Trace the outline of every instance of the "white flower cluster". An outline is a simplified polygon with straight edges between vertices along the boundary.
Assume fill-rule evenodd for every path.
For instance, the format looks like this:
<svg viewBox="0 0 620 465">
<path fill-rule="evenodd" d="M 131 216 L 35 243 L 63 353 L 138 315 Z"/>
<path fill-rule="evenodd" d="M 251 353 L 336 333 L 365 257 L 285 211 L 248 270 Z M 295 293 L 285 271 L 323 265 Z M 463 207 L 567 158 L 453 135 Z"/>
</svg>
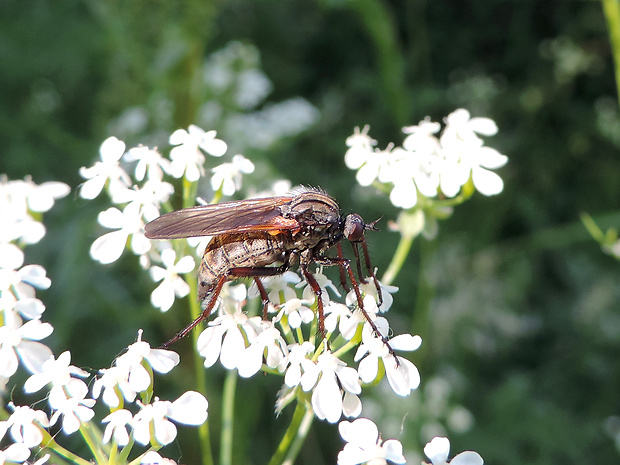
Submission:
<svg viewBox="0 0 620 465">
<path fill-rule="evenodd" d="M 279 412 L 294 400 L 308 405 L 317 418 L 336 424 L 342 417 L 357 418 L 363 411 L 360 396 L 363 387 L 374 385 L 384 377 L 396 395 L 407 396 L 420 385 L 420 376 L 415 365 L 394 352 L 416 350 L 422 342 L 420 337 L 404 334 L 387 339 L 391 332 L 387 319 L 382 315 L 390 309 L 396 288 L 383 285 L 368 278 L 359 285 L 360 297 L 353 289 L 343 296 L 318 266 L 313 275 L 320 287 L 320 297 L 324 307 L 325 339 L 317 337 L 317 292 L 294 271 L 260 279 L 269 297 L 269 320 L 242 312 L 249 299 L 258 299 L 260 294 L 256 285 L 224 283 L 213 311 L 214 316 L 197 339 L 197 351 L 204 359 L 204 367 L 211 367 L 219 360 L 222 366 L 247 379 L 262 371 L 279 375 L 285 380 L 275 407 Z M 188 296 L 190 281 L 196 279 L 195 266 L 206 246 L 205 239 L 187 239 L 171 245 L 162 241 L 150 241 L 144 235 L 144 224 L 157 217 L 173 192 L 172 185 L 164 181 L 165 174 L 183 178 L 183 198 L 205 174 L 205 153 L 220 157 L 226 150 L 226 143 L 215 138 L 215 133 L 191 126 L 188 131 L 178 130 L 171 137 L 170 159 L 163 158 L 156 150 L 139 147 L 126 151 L 124 142 L 110 137 L 101 147 L 101 161 L 80 171 L 87 180 L 80 191 L 83 198 L 94 198 L 106 187 L 112 202 L 122 208 L 113 207 L 99 214 L 99 223 L 116 230 L 97 239 L 91 249 L 91 256 L 104 264 L 117 260 L 128 245 L 154 280 L 161 283 L 151 296 L 152 304 L 163 311 L 170 309 L 175 299 Z M 122 408 L 123 401 L 133 401 L 148 383 L 147 374 L 122 356 L 93 386 L 94 398 L 100 397 L 116 411 L 107 417 L 106 440 L 112 438 L 121 445 L 129 439 L 128 427 L 132 428 L 134 440 L 143 443 L 149 439 L 140 421 L 161 422 L 151 433 L 157 444 L 165 444 L 174 434 L 165 417 L 175 419 L 168 412 L 175 404 L 154 404 L 133 416 Z M 362 419 L 352 423 L 342 421 L 341 432 L 347 443 L 338 463 L 386 462 L 404 463 L 401 444 L 395 440 L 380 442 L 376 426 L 369 420 Z M 374 165 L 370 155 L 360 162 L 363 150 L 376 156 L 365 130 L 358 134 L 347 155 L 348 162 L 357 157 L 358 178 L 370 183 L 377 175 L 383 180 L 397 181 L 394 164 L 403 160 L 386 155 L 386 161 Z M 220 194 L 233 193 L 240 188 L 242 174 L 253 172 L 254 164 L 238 154 L 231 161 L 212 168 L 211 187 Z M 139 353 L 155 370 L 163 372 L 173 367 L 162 363 L 155 364 L 140 341 L 128 353 Z M 132 177 L 125 168 L 128 162 L 138 162 Z M 468 164 L 471 173 L 474 169 L 472 163 L 463 158 L 457 164 Z M 442 179 L 438 174 L 434 196 Z M 456 138 L 464 139 L 467 135 L 462 130 Z M 355 432 L 360 428 L 366 430 L 363 436 Z"/>
<path fill-rule="evenodd" d="M 178 129 L 170 137 L 170 144 L 174 146 L 170 151 L 170 159 L 164 158 L 157 150 L 142 146 L 126 149 L 125 143 L 113 137 L 106 139 L 100 147 L 100 160 L 90 167 L 83 167 L 79 173 L 87 180 L 81 185 L 80 196 L 86 199 L 94 199 L 106 188 L 114 206 L 100 213 L 98 219 L 101 225 L 114 231 L 105 234 L 95 240 L 90 249 L 91 258 L 107 265 L 119 259 L 128 243 L 133 253 L 139 256 L 141 265 L 145 268 L 149 268 L 152 279 L 161 284 L 152 292 L 151 303 L 163 311 L 170 309 L 176 298 L 184 298 L 189 292 L 189 285 L 179 276 L 191 272 L 195 267 L 195 259 L 189 255 L 179 257 L 169 244 L 161 241 L 151 241 L 144 236 L 144 225 L 159 216 L 162 205 L 167 203 L 174 190 L 173 185 L 165 180 L 165 175 L 194 182 L 205 175 L 205 153 L 220 158 L 227 150 L 226 142 L 216 138 L 216 131 L 205 131 L 192 124 L 187 130 Z M 253 163 L 241 155 L 235 155 L 230 163 L 224 163 L 212 169 L 211 185 L 214 191 L 220 190 L 225 195 L 232 195 L 241 187 L 242 175 L 254 171 Z M 133 178 L 125 168 L 131 163 L 135 164 Z M 154 262 L 164 266 L 153 265 Z"/>
<path fill-rule="evenodd" d="M 25 381 L 24 388 L 25 393 L 35 393 L 48 386 L 47 400 L 53 413 L 49 418 L 44 411 L 25 406 L 12 406 L 13 412 L 8 419 L 0 422 L 0 439 L 8 434 L 13 443 L 7 450 L 20 452 L 19 461 L 27 460 L 33 448 L 49 448 L 62 455 L 58 444 L 52 442 L 46 430 L 62 419 L 61 429 L 69 436 L 79 430 L 84 437 L 92 433 L 92 421 L 95 417 L 95 406 L 99 397 L 112 413 L 100 420 L 106 426 L 102 441 L 106 444 L 111 442 L 115 447 L 125 447 L 132 441 L 158 448 L 175 440 L 177 432 L 176 427 L 170 420 L 189 425 L 200 425 L 206 420 L 208 403 L 203 395 L 189 390 L 173 402 L 157 400 L 145 404 L 135 399 L 138 393 L 145 401 L 153 386 L 152 371 L 167 373 L 179 363 L 179 355 L 168 350 L 154 349 L 140 339 L 129 347 L 126 352 L 117 359 L 111 368 L 100 370 L 100 376 L 95 379 L 90 397 L 87 383 L 80 378 L 88 377 L 90 373 L 69 364 L 71 356 L 68 351 L 61 354 L 57 359 L 52 355 Z M 136 414 L 124 407 L 125 401 L 135 403 Z"/>
<path fill-rule="evenodd" d="M 407 135 L 401 147 L 394 147 L 391 143 L 383 151 L 376 148 L 377 142 L 368 135 L 369 127 L 356 128 L 354 134 L 347 139 L 346 143 L 349 148 L 345 156 L 345 164 L 351 169 L 357 170 L 356 178 L 360 185 L 368 186 L 374 183 L 385 186 L 390 190 L 389 198 L 393 205 L 406 210 L 415 207 L 419 202 L 419 194 L 430 199 L 441 195 L 450 198 L 456 197 L 470 180 L 478 191 L 487 196 L 499 194 L 503 189 L 503 181 L 498 175 L 490 170 L 500 168 L 507 162 L 507 158 L 494 149 L 484 146 L 484 142 L 479 136 L 491 136 L 497 133 L 497 127 L 493 120 L 486 118 L 472 118 L 466 109 L 458 109 L 445 118 L 445 127 L 440 137 L 436 136 L 442 125 L 432 121 L 427 118 L 416 125 L 403 128 L 403 132 Z"/>
<path fill-rule="evenodd" d="M 271 299 L 270 306 L 275 314 L 271 322 L 248 316 L 241 309 L 247 297 L 258 294 L 254 286 L 247 292 L 244 283 L 233 286 L 222 292 L 219 316 L 212 320 L 198 338 L 198 351 L 205 358 L 204 365 L 210 368 L 218 359 L 226 369 L 237 369 L 240 377 L 251 377 L 262 369 L 283 373 L 285 384 L 276 405 L 279 411 L 292 400 L 297 390 L 312 393 L 311 400 L 315 415 L 332 423 L 339 421 L 341 416 L 356 417 L 361 413 L 361 403 L 358 396 L 361 392 L 362 385 L 374 383 L 385 372 L 389 384 L 397 395 L 406 396 L 420 384 L 418 369 L 408 360 L 394 355 L 393 351 L 415 351 L 421 344 L 420 336 L 402 335 L 389 339 L 391 350 L 373 330 L 358 308 L 330 300 L 328 290 L 338 292 L 327 276 L 319 272 L 314 275 L 321 286 L 326 315 L 325 324 L 329 349 L 324 348 L 323 341 L 315 340 L 316 326 L 315 312 L 311 309 L 315 301 L 311 288 L 294 273 L 290 271 L 282 275 L 262 279 Z M 361 287 L 366 293 L 364 309 L 383 336 L 390 333 L 388 320 L 378 314 L 389 309 L 385 304 L 379 311 L 375 286 L 368 282 Z M 350 367 L 338 356 L 356 346 L 354 361 L 359 362 L 357 368 Z M 393 287 L 382 287 L 384 297 L 397 290 Z M 349 302 L 356 301 L 353 289 L 344 300 Z"/>
<path fill-rule="evenodd" d="M 46 306 L 36 297 L 35 288 L 46 289 L 52 284 L 41 265 L 23 265 L 25 257 L 21 247 L 41 241 L 45 234 L 45 229 L 39 220 L 40 214 L 49 210 L 53 205 L 55 200 L 66 196 L 70 190 L 67 185 L 55 181 L 37 185 L 29 179 L 22 181 L 11 181 L 2 175 L 0 179 L 0 308 L 0 382 L 3 393 L 10 389 L 9 383 L 21 364 L 22 368 L 31 374 L 24 384 L 25 393 L 35 393 L 48 386 L 46 396 L 51 412 L 50 416 L 44 411 L 25 406 L 8 405 L 13 412 L 6 420 L 0 421 L 0 440 L 5 439 L 10 444 L 0 452 L 0 462 L 25 462 L 31 455 L 31 450 L 52 450 L 64 456 L 62 447 L 52 439 L 47 429 L 60 422 L 63 433 L 72 434 L 79 430 L 84 437 L 93 428 L 89 423 L 95 419 L 94 407 L 100 394 L 103 402 L 114 412 L 101 421 L 107 424 L 103 442 L 108 442 L 113 438 L 116 445 L 123 446 L 128 444 L 130 438 L 141 444 L 151 444 L 158 447 L 174 440 L 176 428 L 168 419 L 191 425 L 203 424 L 207 415 L 207 402 L 202 395 L 189 391 L 174 402 L 155 401 L 137 406 L 135 415 L 128 410 L 119 410 L 125 401 L 134 402 L 139 392 L 146 402 L 145 394 L 152 390 L 152 370 L 167 374 L 179 361 L 178 355 L 170 351 L 152 350 L 146 342 L 139 341 L 128 348 L 127 352 L 119 357 L 112 368 L 101 371 L 101 375 L 94 383 L 91 397 L 87 383 L 80 378 L 89 377 L 89 373 L 70 364 L 70 352 L 65 352 L 55 359 L 52 350 L 40 341 L 52 333 L 53 328 L 49 323 L 40 321 Z M 46 454 L 35 463 L 40 464 L 48 460 L 50 455 Z M 125 424 L 117 418 L 125 414 Z M 150 433 L 152 428 L 156 433 L 153 440 Z"/>
</svg>

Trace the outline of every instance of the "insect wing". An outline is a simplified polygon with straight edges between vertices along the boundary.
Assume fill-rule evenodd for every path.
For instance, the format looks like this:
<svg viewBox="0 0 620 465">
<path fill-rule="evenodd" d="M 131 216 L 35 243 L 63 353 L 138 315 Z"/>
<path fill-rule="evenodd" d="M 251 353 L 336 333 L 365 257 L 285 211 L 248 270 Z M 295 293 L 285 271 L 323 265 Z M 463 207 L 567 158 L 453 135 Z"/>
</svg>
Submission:
<svg viewBox="0 0 620 465">
<path fill-rule="evenodd" d="M 240 233 L 254 231 L 264 231 L 288 229 L 295 229 L 300 225 L 297 221 L 283 217 L 278 207 L 291 201 L 293 197 L 271 197 L 273 198 L 252 199 L 193 207 L 167 213 L 152 221 L 145 226 L 146 237 L 153 239 L 170 239 L 203 236 L 218 235 L 228 233 Z"/>
</svg>

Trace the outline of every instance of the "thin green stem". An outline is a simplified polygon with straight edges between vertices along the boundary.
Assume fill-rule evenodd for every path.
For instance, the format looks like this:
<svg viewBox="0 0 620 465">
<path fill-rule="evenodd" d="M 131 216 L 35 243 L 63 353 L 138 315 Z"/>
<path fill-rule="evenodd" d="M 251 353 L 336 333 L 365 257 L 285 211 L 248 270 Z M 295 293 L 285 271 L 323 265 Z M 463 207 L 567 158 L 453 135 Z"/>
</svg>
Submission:
<svg viewBox="0 0 620 465">
<path fill-rule="evenodd" d="M 237 381 L 237 374 L 236 370 L 228 370 L 223 388 L 222 407 L 221 432 L 220 447 L 220 465 L 231 465 L 233 452 L 234 412 L 234 404 Z"/>
<path fill-rule="evenodd" d="M 430 304 L 434 295 L 434 287 L 430 285 L 424 272 L 427 268 L 426 263 L 432 255 L 437 241 L 422 241 L 420 244 L 420 257 L 418 281 L 414 311 L 412 316 L 411 333 L 420 335 L 424 341 L 428 333 L 430 322 Z M 419 369 L 423 370 L 423 364 L 426 357 L 427 349 L 429 348 L 428 344 L 423 344 L 416 353 L 416 364 Z"/>
<path fill-rule="evenodd" d="M 390 285 L 398 275 L 409 253 L 415 237 L 402 235 L 394 255 L 387 269 L 380 280 L 384 285 Z"/>
<path fill-rule="evenodd" d="M 620 0 L 602 0 L 603 10 L 606 19 L 611 47 L 614 61 L 615 75 L 616 84 L 619 102 L 620 104 Z"/>
<path fill-rule="evenodd" d="M 92 462 L 84 459 L 70 451 L 59 445 L 49 434 L 46 430 L 41 430 L 43 434 L 42 448 L 51 450 L 55 454 L 76 464 L 81 465 L 92 465 Z"/>
<path fill-rule="evenodd" d="M 340 348 L 333 352 L 333 355 L 339 358 L 342 354 L 346 353 L 355 347 L 359 345 L 362 339 L 362 333 L 363 325 L 360 324 L 356 330 L 356 332 L 352 338 Z"/>
<path fill-rule="evenodd" d="M 195 206 L 196 202 L 196 195 L 198 184 L 197 182 L 192 182 L 188 181 L 184 176 L 183 178 L 183 208 L 187 208 L 190 207 Z"/>
<path fill-rule="evenodd" d="M 119 457 L 119 463 L 126 463 L 129 455 L 133 447 L 134 443 L 133 435 L 131 435 L 130 438 L 129 443 L 122 448 L 120 453 L 118 457 Z"/>
<path fill-rule="evenodd" d="M 298 455 L 300 450 L 304 443 L 306 439 L 313 421 L 314 417 L 314 413 L 311 409 L 307 409 L 302 417 L 298 431 L 288 451 L 285 461 L 286 464 L 293 464 Z"/>
<path fill-rule="evenodd" d="M 404 126 L 409 119 L 409 91 L 405 83 L 403 54 L 399 45 L 396 23 L 390 2 L 379 0 L 357 0 L 352 2 L 348 2 L 345 4 L 358 13 L 374 47 L 377 70 L 385 100 L 387 101 L 395 122 L 399 126 Z"/>
<path fill-rule="evenodd" d="M 306 402 L 300 399 L 296 407 L 292 420 L 279 445 L 276 451 L 269 462 L 269 465 L 280 465 L 284 463 L 293 463 L 294 459 L 307 436 L 313 416 L 313 412 Z"/>
<path fill-rule="evenodd" d="M 581 213 L 580 217 L 583 224 L 594 239 L 599 243 L 603 243 L 605 239 L 605 235 L 599 226 L 598 226 L 590 215 L 584 212 L 585 213 Z"/>
<path fill-rule="evenodd" d="M 209 426 L 208 420 L 198 427 L 199 442 L 203 465 L 213 465 L 214 461 L 211 446 Z M 185 274 L 184 279 L 188 283 L 190 290 L 187 298 L 188 302 L 191 321 L 195 320 L 201 315 L 202 311 L 199 301 L 194 297 L 198 295 L 196 273 L 191 273 Z M 204 368 L 202 360 L 197 350 L 192 351 L 194 359 L 195 383 L 196 390 L 207 397 L 207 388 Z M 183 176 L 183 208 L 194 206 L 198 183 L 189 181 Z M 196 348 L 200 332 L 197 328 L 191 332 L 192 335 L 193 347 Z M 183 240 L 183 249 L 188 245 Z M 184 249 L 180 252 L 184 256 Z"/>
<path fill-rule="evenodd" d="M 84 440 L 93 454 L 95 461 L 99 464 L 107 464 L 109 461 L 106 453 L 100 448 L 101 441 L 96 440 L 94 432 L 90 423 L 84 423 L 80 422 L 80 426 L 79 430 Z"/>
<path fill-rule="evenodd" d="M 208 420 L 198 427 L 199 442 L 201 451 L 203 465 L 213 465 L 214 462 L 212 453 Z M 199 317 L 202 311 L 199 303 L 194 296 L 197 296 L 197 278 L 192 272 L 185 277 L 190 287 L 190 291 L 188 295 L 190 314 L 192 321 Z M 204 366 L 200 355 L 197 350 L 193 350 L 195 376 L 195 386 L 197 391 L 207 396 L 207 390 Z M 196 327 L 192 332 L 193 347 L 196 348 L 200 332 Z"/>
</svg>

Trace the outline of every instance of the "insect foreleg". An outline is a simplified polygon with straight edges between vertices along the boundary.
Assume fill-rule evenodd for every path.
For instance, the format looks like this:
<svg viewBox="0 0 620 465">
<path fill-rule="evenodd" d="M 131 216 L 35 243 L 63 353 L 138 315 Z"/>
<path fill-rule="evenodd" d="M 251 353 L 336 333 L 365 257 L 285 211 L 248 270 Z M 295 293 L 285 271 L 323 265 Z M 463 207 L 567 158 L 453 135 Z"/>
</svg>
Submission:
<svg viewBox="0 0 620 465">
<path fill-rule="evenodd" d="M 362 243 L 362 247 L 364 258 L 365 263 L 368 274 L 373 280 L 377 291 L 378 303 L 379 308 L 383 302 L 382 292 L 378 280 L 377 280 L 373 269 L 370 260 L 367 244 L 365 238 L 362 238 L 361 243 Z M 359 258 L 358 263 L 359 265 Z"/>
<path fill-rule="evenodd" d="M 358 284 L 356 280 L 349 259 L 338 257 L 316 257 L 314 261 L 319 264 L 326 266 L 331 266 L 336 265 L 344 267 L 349 277 L 353 289 L 355 293 L 358 306 L 364 317 L 371 327 L 376 336 L 380 338 L 387 347 L 391 355 L 393 355 L 396 361 L 397 365 L 399 364 L 398 359 L 387 338 L 378 329 L 376 325 L 364 308 L 362 296 Z"/>
<path fill-rule="evenodd" d="M 358 277 L 358 278 L 361 282 L 365 282 L 364 276 L 363 276 L 361 268 L 361 262 L 359 253 L 358 244 L 357 242 L 351 242 L 351 244 L 353 251 L 355 259 Z"/>
<path fill-rule="evenodd" d="M 347 279 L 346 272 L 344 266 L 340 263 L 338 263 L 339 267 L 339 270 L 340 282 L 343 288 L 347 292 L 350 290 Z M 338 258 L 343 259 L 344 259 L 341 243 L 337 243 L 336 246 L 337 250 Z"/>
</svg>

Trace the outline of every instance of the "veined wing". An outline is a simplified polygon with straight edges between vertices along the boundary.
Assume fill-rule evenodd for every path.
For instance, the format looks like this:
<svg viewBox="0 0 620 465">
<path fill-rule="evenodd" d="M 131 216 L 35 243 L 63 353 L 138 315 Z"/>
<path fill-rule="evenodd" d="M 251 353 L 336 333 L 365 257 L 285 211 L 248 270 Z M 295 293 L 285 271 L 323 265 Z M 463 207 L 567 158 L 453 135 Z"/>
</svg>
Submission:
<svg viewBox="0 0 620 465">
<path fill-rule="evenodd" d="M 218 235 L 228 233 L 240 233 L 254 231 L 268 231 L 297 228 L 299 224 L 296 220 L 284 218 L 281 214 L 279 207 L 290 202 L 294 198 L 289 196 L 256 199 L 252 199 L 186 208 L 165 214 L 147 224 L 145 228 L 146 237 L 153 239 L 170 239 L 203 236 Z"/>
</svg>

